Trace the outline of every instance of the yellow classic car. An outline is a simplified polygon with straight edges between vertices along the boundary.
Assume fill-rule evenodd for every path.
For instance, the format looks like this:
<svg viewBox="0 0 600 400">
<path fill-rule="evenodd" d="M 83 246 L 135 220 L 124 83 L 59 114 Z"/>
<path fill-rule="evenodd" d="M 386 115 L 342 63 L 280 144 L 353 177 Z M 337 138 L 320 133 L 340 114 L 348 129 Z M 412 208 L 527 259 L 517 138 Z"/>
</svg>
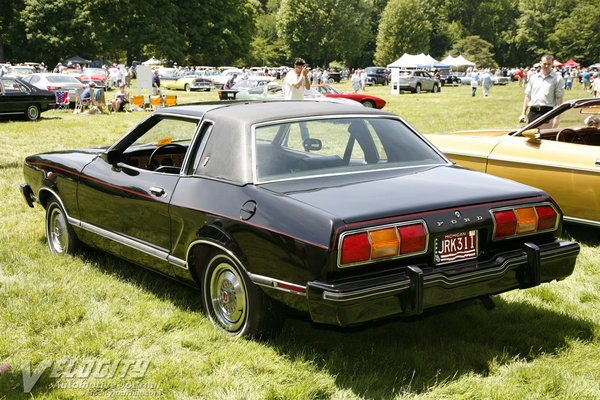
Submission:
<svg viewBox="0 0 600 400">
<path fill-rule="evenodd" d="M 552 196 L 558 202 L 564 213 L 564 220 L 600 227 L 600 98 L 569 100 L 517 131 L 486 131 L 443 133 L 426 135 L 429 140 L 457 164 L 541 188 Z"/>
<path fill-rule="evenodd" d="M 191 75 L 187 75 L 183 77 L 176 80 L 163 80 L 163 86 L 167 89 L 184 90 L 188 92 L 194 90 L 199 90 L 210 91 L 214 86 L 211 81 L 207 77 L 196 74 Z"/>
</svg>

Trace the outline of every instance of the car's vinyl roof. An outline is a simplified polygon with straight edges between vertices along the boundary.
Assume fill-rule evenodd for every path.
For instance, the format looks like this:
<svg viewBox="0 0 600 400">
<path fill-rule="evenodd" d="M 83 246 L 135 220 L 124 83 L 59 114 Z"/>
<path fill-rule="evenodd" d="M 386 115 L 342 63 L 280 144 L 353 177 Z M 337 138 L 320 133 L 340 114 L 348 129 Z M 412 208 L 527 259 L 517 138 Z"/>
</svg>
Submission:
<svg viewBox="0 0 600 400">
<path fill-rule="evenodd" d="M 231 120 L 236 120 L 240 123 L 245 125 L 281 119 L 295 118 L 324 115 L 353 114 L 396 115 L 388 112 L 363 107 L 359 104 L 353 105 L 321 101 L 299 100 L 301 101 L 268 101 L 225 103 L 221 102 L 177 106 L 160 109 L 156 114 L 175 114 L 186 116 L 202 117 L 206 113 L 210 111 L 220 117 L 226 117 Z"/>
</svg>

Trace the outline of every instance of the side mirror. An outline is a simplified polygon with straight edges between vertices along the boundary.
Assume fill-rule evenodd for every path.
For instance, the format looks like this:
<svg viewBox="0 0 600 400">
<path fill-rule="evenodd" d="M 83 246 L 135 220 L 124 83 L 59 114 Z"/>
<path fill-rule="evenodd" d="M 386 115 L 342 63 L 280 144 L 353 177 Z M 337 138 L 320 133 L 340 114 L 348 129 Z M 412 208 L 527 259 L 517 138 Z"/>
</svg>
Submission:
<svg viewBox="0 0 600 400">
<path fill-rule="evenodd" d="M 303 146 L 306 152 L 314 151 L 318 151 L 322 149 L 322 143 L 320 139 L 312 138 L 308 138 L 303 141 Z"/>
<path fill-rule="evenodd" d="M 528 142 L 532 142 L 539 143 L 541 139 L 541 137 L 539 129 L 535 129 L 537 130 L 529 130 L 522 132 L 522 135 L 528 138 Z"/>
<path fill-rule="evenodd" d="M 103 159 L 108 163 L 112 165 L 113 165 L 121 161 L 121 152 L 117 150 L 111 149 L 113 150 L 109 150 L 102 154 Z"/>
</svg>

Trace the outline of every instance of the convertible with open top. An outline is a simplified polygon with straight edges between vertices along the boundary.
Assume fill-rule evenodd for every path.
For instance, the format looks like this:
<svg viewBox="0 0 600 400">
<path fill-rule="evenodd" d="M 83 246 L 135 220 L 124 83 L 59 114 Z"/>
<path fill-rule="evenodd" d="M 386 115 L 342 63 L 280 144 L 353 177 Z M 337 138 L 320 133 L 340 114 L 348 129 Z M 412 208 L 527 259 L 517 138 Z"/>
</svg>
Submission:
<svg viewBox="0 0 600 400">
<path fill-rule="evenodd" d="M 569 100 L 544 115 L 519 129 L 511 130 L 469 131 L 426 135 L 428 139 L 454 161 L 463 166 L 538 187 L 550 194 L 563 210 L 565 221 L 594 226 L 600 226 L 600 99 L 594 98 Z"/>
<path fill-rule="evenodd" d="M 176 106 L 155 111 L 110 146 L 39 154 L 26 157 L 21 191 L 30 207 L 39 202 L 46 210 L 46 238 L 51 252 L 56 255 L 72 254 L 81 242 L 111 253 L 198 288 L 208 317 L 217 327 L 232 336 L 271 334 L 281 328 L 286 310 L 304 311 L 316 323 L 346 326 L 388 317 L 421 314 L 428 308 L 564 279 L 572 273 L 580 247 L 577 243 L 561 240 L 562 212 L 552 198 L 538 189 L 455 165 L 395 113 L 329 102 L 290 101 Z"/>
</svg>

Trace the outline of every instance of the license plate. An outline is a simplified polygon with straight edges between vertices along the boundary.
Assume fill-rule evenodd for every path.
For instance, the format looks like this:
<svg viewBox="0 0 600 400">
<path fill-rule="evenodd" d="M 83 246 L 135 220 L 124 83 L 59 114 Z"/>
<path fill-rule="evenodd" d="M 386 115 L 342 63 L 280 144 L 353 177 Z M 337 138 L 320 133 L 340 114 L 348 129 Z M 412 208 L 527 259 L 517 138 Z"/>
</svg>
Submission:
<svg viewBox="0 0 600 400">
<path fill-rule="evenodd" d="M 448 234 L 436 239 L 435 260 L 436 264 L 441 264 L 459 261 L 478 257 L 477 256 L 478 244 L 477 230 L 471 230 L 471 231 Z"/>
</svg>

